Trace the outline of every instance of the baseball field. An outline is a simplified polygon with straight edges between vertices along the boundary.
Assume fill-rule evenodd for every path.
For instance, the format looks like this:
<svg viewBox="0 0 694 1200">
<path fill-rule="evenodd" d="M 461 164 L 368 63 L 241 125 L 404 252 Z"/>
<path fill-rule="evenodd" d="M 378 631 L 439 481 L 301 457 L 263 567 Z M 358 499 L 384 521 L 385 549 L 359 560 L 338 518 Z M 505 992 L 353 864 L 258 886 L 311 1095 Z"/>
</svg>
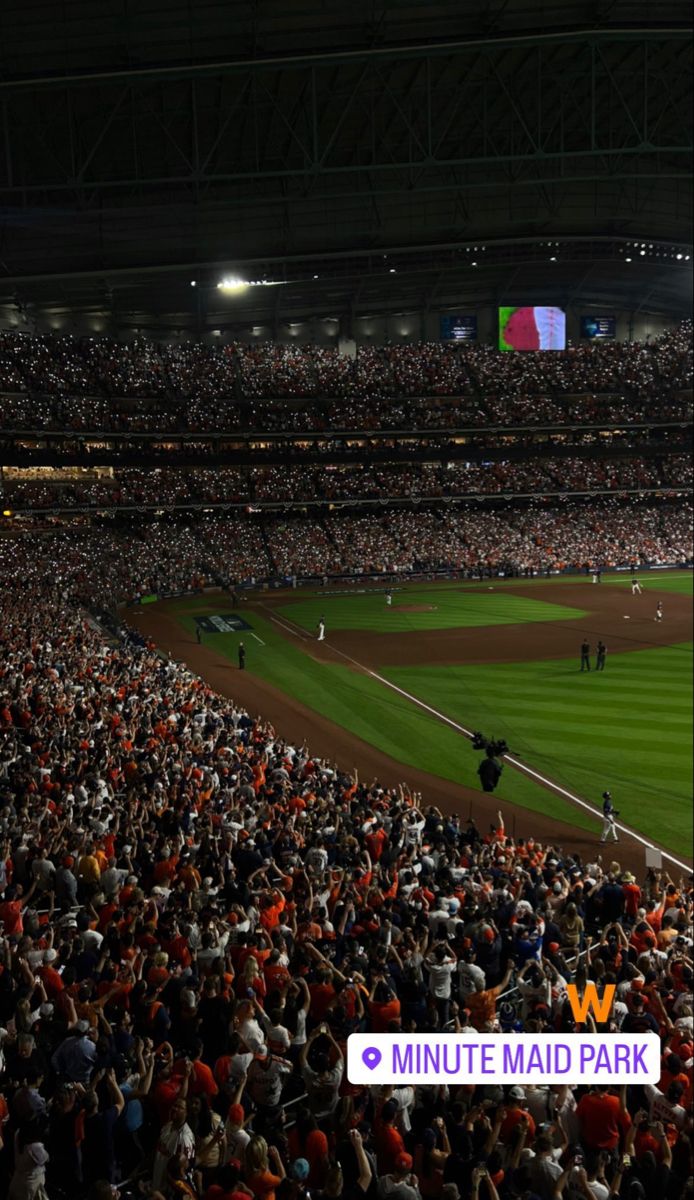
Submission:
<svg viewBox="0 0 694 1200">
<path fill-rule="evenodd" d="M 177 658 L 184 660 L 219 690 L 272 721 L 279 735 L 306 742 L 314 752 L 388 785 L 405 780 L 432 803 L 486 820 L 501 805 L 508 825 L 584 849 L 594 847 L 600 824 L 594 813 L 604 789 L 609 788 L 623 824 L 655 844 L 687 860 L 692 832 L 692 573 L 670 572 L 643 575 L 643 595 L 632 596 L 629 575 L 608 575 L 597 585 L 584 577 L 398 586 L 388 605 L 383 585 L 244 595 L 235 610 L 224 592 L 164 602 L 134 611 L 134 622 Z M 476 730 L 507 741 L 511 753 L 494 796 L 482 795 L 476 771 L 481 758 L 465 735 Z M 579 649 L 584 638 L 591 646 L 591 672 L 579 671 Z M 608 646 L 604 672 L 595 670 L 595 649 L 600 638 Z M 245 671 L 237 669 L 239 641 L 246 647 Z M 317 641 L 319 620 L 325 621 L 325 641 Z M 663 621 L 654 620 L 659 599 L 663 606 Z M 642 863 L 644 846 L 633 843 Z"/>
</svg>

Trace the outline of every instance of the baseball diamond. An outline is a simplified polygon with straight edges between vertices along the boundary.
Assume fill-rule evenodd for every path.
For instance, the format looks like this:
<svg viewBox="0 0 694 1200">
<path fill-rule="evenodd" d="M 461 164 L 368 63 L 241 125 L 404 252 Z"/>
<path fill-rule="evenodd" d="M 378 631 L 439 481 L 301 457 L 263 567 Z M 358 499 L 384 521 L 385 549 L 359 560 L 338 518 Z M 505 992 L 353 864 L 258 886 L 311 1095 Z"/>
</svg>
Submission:
<svg viewBox="0 0 694 1200">
<path fill-rule="evenodd" d="M 693 598 L 694 556 L 693 88 L 691 0 L 367 0 L 98 0 L 5 0 L 0 26 L 0 1200 L 694 1200 Z"/>
<path fill-rule="evenodd" d="M 627 637 L 620 617 L 629 578 L 608 575 L 598 593 L 585 580 L 499 581 L 495 597 L 476 585 L 412 585 L 412 596 L 430 595 L 437 603 L 398 606 L 410 614 L 411 632 L 402 632 L 402 619 L 393 609 L 383 612 L 378 596 L 362 595 L 297 599 L 295 593 L 249 594 L 245 608 L 268 645 L 251 660 L 243 699 L 253 707 L 252 695 L 263 696 L 265 711 L 281 734 L 295 739 L 319 713 L 330 754 L 341 761 L 352 761 L 387 784 L 415 778 L 451 812 L 468 802 L 474 812 L 492 812 L 493 805 L 475 787 L 476 758 L 453 728 L 401 698 L 395 700 L 371 672 L 468 729 L 483 726 L 506 740 L 522 761 L 585 799 L 597 801 L 603 778 L 618 779 L 629 795 L 628 825 L 658 845 L 682 855 L 690 816 L 688 739 L 693 727 L 688 679 L 691 669 L 692 575 L 674 572 L 658 581 L 659 587 L 677 589 L 668 596 L 669 624 L 654 625 L 646 594 L 629 599 L 634 620 Z M 132 613 L 135 624 L 232 696 L 237 683 L 224 667 L 225 656 L 234 657 L 235 638 L 221 638 L 199 654 L 184 632 L 208 601 L 198 597 Z M 509 767 L 497 794 L 514 805 L 514 821 L 520 831 L 553 828 L 557 818 L 578 828 L 572 838 L 564 829 L 566 844 L 587 847 L 586 832 L 599 827 L 586 811 Z M 609 648 L 609 667 L 598 691 L 581 691 L 584 681 L 576 680 L 574 655 L 584 634 L 597 644 L 599 633 Z M 325 612 L 329 635 L 319 647 L 311 635 L 316 611 Z M 669 819 L 665 829 L 651 802 L 655 791 L 668 797 Z M 516 599 L 524 604 L 513 623 L 495 624 Z M 638 843 L 622 852 L 642 862 L 643 847 Z M 422 621 L 437 623 L 442 628 L 421 628 Z M 387 631 L 392 620 L 399 632 Z"/>
</svg>

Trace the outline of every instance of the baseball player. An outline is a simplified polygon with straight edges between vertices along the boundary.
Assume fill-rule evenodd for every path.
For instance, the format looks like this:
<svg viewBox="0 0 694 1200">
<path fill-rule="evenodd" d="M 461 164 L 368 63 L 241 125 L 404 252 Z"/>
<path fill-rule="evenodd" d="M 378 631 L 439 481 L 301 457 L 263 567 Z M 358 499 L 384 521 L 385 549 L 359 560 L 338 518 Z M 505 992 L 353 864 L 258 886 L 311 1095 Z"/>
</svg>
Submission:
<svg viewBox="0 0 694 1200">
<path fill-rule="evenodd" d="M 387 606 L 391 606 L 392 604 L 392 594 L 389 589 L 385 595 L 385 601 Z"/>
<path fill-rule="evenodd" d="M 663 608 L 662 601 L 659 601 L 657 605 L 656 611 L 656 615 L 654 619 L 659 622 L 663 620 Z"/>
<path fill-rule="evenodd" d="M 634 576 L 631 581 L 631 587 L 632 595 L 638 595 L 642 594 L 642 588 L 639 580 Z"/>
<path fill-rule="evenodd" d="M 602 794 L 603 802 L 603 827 L 600 840 L 602 845 L 610 840 L 616 843 L 619 841 L 616 828 L 615 819 L 618 814 L 613 806 L 610 792 L 606 791 Z"/>
<path fill-rule="evenodd" d="M 317 640 L 321 641 L 325 640 L 325 621 L 324 616 L 321 616 L 318 625 L 318 635 Z"/>
<path fill-rule="evenodd" d="M 590 645 L 587 640 L 584 640 L 581 645 L 581 649 L 580 666 L 581 672 L 591 670 L 590 661 Z"/>
<path fill-rule="evenodd" d="M 600 639 L 597 646 L 595 669 L 597 671 L 604 671 L 605 667 L 606 651 L 606 646 Z"/>
</svg>

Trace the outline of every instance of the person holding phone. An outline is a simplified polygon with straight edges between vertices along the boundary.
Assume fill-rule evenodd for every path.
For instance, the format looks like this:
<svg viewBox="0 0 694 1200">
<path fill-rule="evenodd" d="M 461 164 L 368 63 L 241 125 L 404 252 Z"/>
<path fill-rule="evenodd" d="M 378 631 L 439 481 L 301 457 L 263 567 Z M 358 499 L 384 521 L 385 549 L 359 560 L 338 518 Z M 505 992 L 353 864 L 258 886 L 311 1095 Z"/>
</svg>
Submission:
<svg viewBox="0 0 694 1200">
<path fill-rule="evenodd" d="M 334 1112 L 338 1102 L 340 1088 L 344 1072 L 344 1058 L 341 1050 L 325 1023 L 321 1023 L 310 1035 L 300 1055 L 299 1064 L 301 1072 L 307 1091 L 309 1104 L 318 1119 L 328 1116 Z M 320 1049 L 314 1050 L 314 1045 L 320 1037 L 328 1042 L 328 1050 Z"/>
<path fill-rule="evenodd" d="M 486 1194 L 489 1200 L 499 1200 L 499 1194 L 486 1166 L 481 1165 L 474 1169 L 471 1176 L 471 1200 L 477 1200 L 483 1196 L 486 1189 Z"/>
</svg>

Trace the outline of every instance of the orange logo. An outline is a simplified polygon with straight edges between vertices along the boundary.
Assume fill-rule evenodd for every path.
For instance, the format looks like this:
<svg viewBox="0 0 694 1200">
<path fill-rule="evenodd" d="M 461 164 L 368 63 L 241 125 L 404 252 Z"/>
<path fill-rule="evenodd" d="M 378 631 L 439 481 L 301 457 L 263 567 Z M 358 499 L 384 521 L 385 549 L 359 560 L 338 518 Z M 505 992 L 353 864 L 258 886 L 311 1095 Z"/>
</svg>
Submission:
<svg viewBox="0 0 694 1200">
<path fill-rule="evenodd" d="M 578 1023 L 584 1023 L 589 1011 L 592 1012 L 597 1023 L 607 1023 L 613 1002 L 616 989 L 615 985 L 606 985 L 602 998 L 599 997 L 595 983 L 591 981 L 587 983 L 582 997 L 580 998 L 575 984 L 567 984 L 567 992 L 574 1019 Z"/>
</svg>

